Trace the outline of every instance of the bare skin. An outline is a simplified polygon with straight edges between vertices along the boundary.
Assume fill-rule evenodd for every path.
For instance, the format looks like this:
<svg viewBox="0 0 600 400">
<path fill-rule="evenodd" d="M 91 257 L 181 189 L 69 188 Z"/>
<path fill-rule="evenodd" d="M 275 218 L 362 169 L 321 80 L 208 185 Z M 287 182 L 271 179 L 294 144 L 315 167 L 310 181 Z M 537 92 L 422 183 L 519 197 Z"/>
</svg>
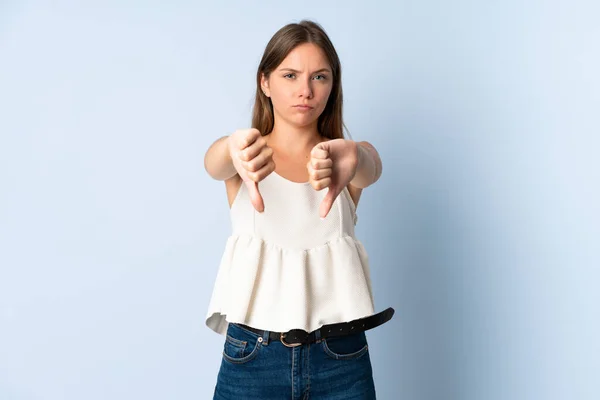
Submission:
<svg viewBox="0 0 600 400">
<path fill-rule="evenodd" d="M 252 204 L 257 211 L 262 212 L 266 206 L 258 189 L 258 183 L 274 171 L 286 179 L 295 182 L 310 182 L 315 190 L 328 190 L 319 212 L 322 218 L 327 215 L 333 203 L 345 186 L 357 206 L 362 189 L 377 181 L 382 172 L 381 161 L 375 148 L 367 142 L 358 142 L 342 139 L 328 139 L 319 134 L 317 126 L 319 116 L 325 107 L 332 88 L 332 76 L 326 56 L 320 48 L 313 44 L 304 44 L 296 47 L 270 75 L 261 79 L 261 89 L 271 100 L 275 116 L 273 131 L 263 136 L 255 129 L 244 129 L 236 131 L 230 136 L 219 139 L 210 147 L 205 156 L 205 168 L 213 178 L 225 181 L 228 200 L 231 206 L 242 184 L 246 184 L 250 192 Z"/>
</svg>

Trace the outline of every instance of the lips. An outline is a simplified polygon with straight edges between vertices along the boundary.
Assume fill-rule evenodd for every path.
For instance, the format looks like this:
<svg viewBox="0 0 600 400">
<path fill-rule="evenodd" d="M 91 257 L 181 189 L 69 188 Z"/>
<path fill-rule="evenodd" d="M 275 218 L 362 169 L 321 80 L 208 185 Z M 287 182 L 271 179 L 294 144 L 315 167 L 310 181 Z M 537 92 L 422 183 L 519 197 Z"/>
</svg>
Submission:
<svg viewBox="0 0 600 400">
<path fill-rule="evenodd" d="M 313 108 L 313 107 L 306 105 L 302 105 L 303 104 L 299 105 L 295 105 L 292 107 L 304 110 L 308 110 Z"/>
</svg>

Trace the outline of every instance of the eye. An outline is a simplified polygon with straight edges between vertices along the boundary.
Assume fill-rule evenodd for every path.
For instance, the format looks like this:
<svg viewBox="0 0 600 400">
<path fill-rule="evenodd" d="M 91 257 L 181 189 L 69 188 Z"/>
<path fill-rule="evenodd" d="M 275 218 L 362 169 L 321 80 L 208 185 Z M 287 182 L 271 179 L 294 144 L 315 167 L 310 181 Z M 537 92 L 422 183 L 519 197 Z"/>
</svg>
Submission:
<svg viewBox="0 0 600 400">
<path fill-rule="evenodd" d="M 319 80 L 326 80 L 327 78 L 327 76 L 325 75 L 320 74 L 320 75 L 315 76 L 315 78 L 321 77 L 321 79 L 316 79 Z"/>
<path fill-rule="evenodd" d="M 289 73 L 285 75 L 284 74 L 284 78 L 286 78 L 290 79 L 294 77 L 295 75 L 293 73 Z M 288 78 L 289 77 L 291 78 Z"/>
</svg>

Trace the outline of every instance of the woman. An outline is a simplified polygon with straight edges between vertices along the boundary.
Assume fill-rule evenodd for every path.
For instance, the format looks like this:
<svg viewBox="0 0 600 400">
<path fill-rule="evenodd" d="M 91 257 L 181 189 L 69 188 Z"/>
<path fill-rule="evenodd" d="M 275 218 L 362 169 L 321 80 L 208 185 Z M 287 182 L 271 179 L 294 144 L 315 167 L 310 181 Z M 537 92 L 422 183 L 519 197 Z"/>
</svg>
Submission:
<svg viewBox="0 0 600 400">
<path fill-rule="evenodd" d="M 233 232 L 228 240 L 217 276 L 206 320 L 207 326 L 226 337 L 221 364 L 213 399 L 376 399 L 366 332 L 392 318 L 393 308 L 375 315 L 367 252 L 355 237 L 356 209 L 362 190 L 376 182 L 381 175 L 382 165 L 377 151 L 370 143 L 345 140 L 343 132 L 341 71 L 339 58 L 325 31 L 315 22 L 303 21 L 281 28 L 268 43 L 257 71 L 257 88 L 251 129 L 242 129 L 213 143 L 205 155 L 205 168 L 212 178 L 225 181 L 231 215 Z"/>
</svg>

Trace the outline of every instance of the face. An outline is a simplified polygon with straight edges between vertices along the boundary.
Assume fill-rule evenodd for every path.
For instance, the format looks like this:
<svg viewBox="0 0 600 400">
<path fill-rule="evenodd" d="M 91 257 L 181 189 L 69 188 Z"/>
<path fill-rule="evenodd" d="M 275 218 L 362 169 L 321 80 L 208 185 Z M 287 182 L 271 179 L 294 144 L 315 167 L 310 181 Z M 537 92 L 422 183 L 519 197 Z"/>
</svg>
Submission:
<svg viewBox="0 0 600 400">
<path fill-rule="evenodd" d="M 293 49 L 276 69 L 272 71 L 268 79 L 262 77 L 261 82 L 262 89 L 272 102 L 276 121 L 281 118 L 288 123 L 299 127 L 316 126 L 319 117 L 325 108 L 333 85 L 333 76 L 326 55 L 320 47 L 311 43 L 305 43 Z"/>
</svg>

